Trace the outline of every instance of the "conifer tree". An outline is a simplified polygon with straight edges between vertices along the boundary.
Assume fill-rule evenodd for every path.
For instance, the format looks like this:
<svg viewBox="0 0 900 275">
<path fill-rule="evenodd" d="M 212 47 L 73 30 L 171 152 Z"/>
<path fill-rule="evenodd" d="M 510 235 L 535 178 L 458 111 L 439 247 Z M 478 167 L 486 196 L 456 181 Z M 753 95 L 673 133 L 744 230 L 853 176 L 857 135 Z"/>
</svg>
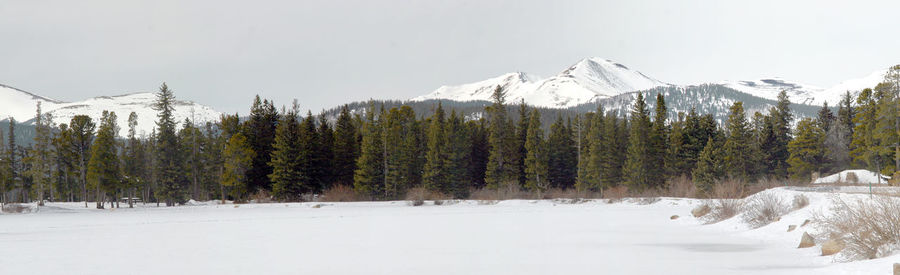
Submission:
<svg viewBox="0 0 900 275">
<path fill-rule="evenodd" d="M 590 162 L 590 156 L 591 142 L 590 135 L 592 127 L 594 113 L 589 112 L 584 115 L 584 117 L 576 116 L 575 123 L 575 136 L 577 151 L 576 157 L 577 161 L 575 184 L 576 190 L 583 191 L 588 189 L 589 183 L 589 176 L 587 167 Z"/>
<path fill-rule="evenodd" d="M 668 117 L 666 104 L 662 94 L 657 92 L 654 118 L 650 134 L 650 165 L 649 182 L 655 187 L 661 187 L 665 182 L 667 175 L 665 157 L 668 150 L 668 143 L 669 129 L 666 121 Z"/>
<path fill-rule="evenodd" d="M 745 115 L 742 102 L 739 101 L 734 103 L 730 109 L 729 115 L 726 124 L 726 139 L 724 144 L 722 160 L 724 163 L 726 175 L 730 177 L 748 182 L 754 179 L 755 170 L 755 164 L 753 148 L 751 145 L 752 140 L 748 122 Z"/>
<path fill-rule="evenodd" d="M 7 185 L 10 178 L 8 169 L 6 149 L 4 140 L 3 136 L 3 131 L 4 130 L 0 129 L 0 208 L 6 203 L 6 199 Z"/>
<path fill-rule="evenodd" d="M 470 141 L 469 145 L 470 149 L 468 169 L 470 178 L 468 181 L 472 183 L 473 187 L 480 188 L 485 186 L 485 176 L 489 152 L 487 131 L 485 127 L 486 119 L 481 119 L 465 122 L 467 135 Z"/>
<path fill-rule="evenodd" d="M 123 154 L 123 174 L 126 187 L 128 191 L 128 200 L 129 208 L 133 208 L 133 201 L 135 189 L 136 188 L 143 185 L 144 179 L 141 171 L 145 169 L 142 159 L 142 145 L 136 134 L 136 128 L 138 124 L 138 115 L 134 112 L 130 112 L 128 119 L 128 135 Z"/>
<path fill-rule="evenodd" d="M 527 137 L 529 122 L 529 112 L 523 97 L 519 105 L 519 115 L 518 122 L 515 129 L 516 130 L 515 143 L 515 150 L 513 156 L 516 169 L 513 171 L 518 181 L 519 186 L 525 186 L 527 178 L 525 171 L 526 167 L 525 163 L 526 151 L 525 144 Z"/>
<path fill-rule="evenodd" d="M 403 106 L 400 108 L 392 108 L 387 115 L 383 129 L 385 152 L 385 198 L 397 198 L 404 194 L 406 189 L 419 182 L 421 175 L 421 168 L 418 163 L 418 125 L 416 124 L 414 111 L 408 106 Z"/>
<path fill-rule="evenodd" d="M 272 166 L 272 172 L 269 176 L 272 183 L 272 195 L 279 200 L 286 200 L 291 201 L 299 199 L 304 189 L 303 184 L 308 183 L 308 179 L 304 178 L 301 171 L 301 148 L 302 146 L 300 137 L 301 127 L 298 116 L 299 106 L 295 101 L 290 110 L 283 110 L 278 123 L 275 136 L 271 159 L 269 165 Z"/>
<path fill-rule="evenodd" d="M 51 165 L 50 161 L 52 136 L 51 127 L 52 122 L 41 112 L 41 102 L 37 102 L 35 121 L 35 134 L 32 148 L 30 166 L 28 173 L 34 183 L 38 188 L 37 193 L 38 205 L 43 206 L 45 198 L 44 187 L 48 185 L 51 179 Z"/>
<path fill-rule="evenodd" d="M 115 113 L 104 111 L 101 118 L 96 140 L 92 146 L 90 161 L 88 163 L 87 176 L 89 185 L 94 188 L 95 192 L 96 207 L 103 210 L 105 198 L 115 190 L 119 184 L 121 180 L 115 137 L 117 132 L 116 119 Z"/>
<path fill-rule="evenodd" d="M 525 160 L 526 188 L 537 193 L 540 199 L 542 192 L 549 188 L 549 182 L 547 176 L 549 168 L 547 166 L 547 147 L 543 136 L 544 134 L 541 128 L 540 113 L 537 109 L 531 111 L 525 145 L 526 151 Z"/>
<path fill-rule="evenodd" d="M 724 176 L 724 168 L 721 163 L 720 158 L 720 153 L 716 143 L 713 138 L 709 138 L 706 145 L 700 154 L 695 168 L 692 173 L 693 180 L 698 190 L 699 191 L 708 195 L 712 190 L 713 185 Z"/>
<path fill-rule="evenodd" d="M 584 159 L 585 163 L 583 166 L 582 177 L 576 187 L 580 191 L 599 191 L 601 188 L 603 159 L 608 152 L 605 149 L 608 144 L 604 144 L 605 137 L 603 136 L 605 119 L 603 106 L 599 104 L 597 110 L 591 117 L 591 125 L 587 134 L 588 146 L 587 154 Z"/>
<path fill-rule="evenodd" d="M 339 185 L 346 185 L 348 186 L 353 184 L 354 172 L 356 169 L 356 162 L 359 155 L 359 145 L 357 139 L 358 135 L 357 128 L 354 124 L 347 105 L 343 105 L 335 125 L 334 142 L 334 176 L 334 182 Z"/>
<path fill-rule="evenodd" d="M 509 156 L 515 154 L 515 139 L 513 136 L 514 128 L 508 117 L 505 102 L 505 92 L 498 86 L 494 91 L 492 95 L 493 104 L 486 111 L 488 114 L 488 143 L 490 148 L 487 166 L 485 174 L 485 182 L 490 189 L 496 189 L 505 184 L 517 182 L 517 177 L 515 174 L 516 165 L 514 159 Z"/>
<path fill-rule="evenodd" d="M 450 152 L 445 152 L 447 140 L 445 135 L 446 131 L 445 120 L 445 114 L 440 101 L 430 120 L 427 137 L 427 142 L 426 160 L 423 173 L 423 183 L 425 188 L 431 191 L 435 191 L 439 192 L 443 191 L 446 184 L 448 176 L 443 166 L 446 155 Z"/>
<path fill-rule="evenodd" d="M 881 173 L 891 175 L 900 170 L 900 137 L 897 132 L 900 132 L 900 101 L 898 101 L 897 94 L 894 92 L 890 82 L 883 82 L 875 86 L 876 101 L 876 118 L 874 137 L 881 146 L 877 147 L 878 153 L 885 162 Z"/>
<path fill-rule="evenodd" d="M 224 160 L 224 166 L 222 180 L 223 191 L 222 194 L 222 201 L 226 200 L 224 189 L 229 186 L 232 198 L 236 201 L 243 201 L 248 187 L 247 171 L 251 168 L 254 153 L 247 140 L 240 132 L 236 132 L 231 136 L 226 144 L 223 154 Z"/>
<path fill-rule="evenodd" d="M 819 128 L 821 128 L 824 132 L 828 132 L 832 126 L 835 122 L 836 118 L 831 110 L 828 105 L 827 100 L 817 114 L 816 122 Z"/>
<path fill-rule="evenodd" d="M 798 122 L 796 138 L 789 143 L 790 156 L 787 162 L 790 164 L 789 171 L 794 179 L 808 179 L 812 172 L 819 171 L 822 164 L 825 153 L 823 143 L 824 137 L 824 133 L 817 122 L 811 119 L 807 118 Z"/>
<path fill-rule="evenodd" d="M 164 82 L 156 95 L 157 99 L 154 107 L 158 112 L 156 126 L 157 133 L 155 145 L 156 145 L 156 176 L 160 186 L 158 190 L 157 198 L 164 199 L 167 206 L 172 206 L 185 200 L 183 157 L 179 149 L 179 145 L 175 130 L 176 125 L 173 116 L 175 100 L 174 94 Z"/>
<path fill-rule="evenodd" d="M 770 116 L 772 116 L 773 130 L 775 138 L 771 153 L 771 160 L 773 167 L 772 173 L 779 178 L 784 178 L 787 174 L 787 167 L 788 169 L 787 159 L 789 156 L 787 145 L 791 139 L 790 126 L 793 120 L 793 115 L 789 107 L 790 103 L 786 91 L 783 90 L 779 93 L 777 105 L 770 110 Z"/>
<path fill-rule="evenodd" d="M 547 141 L 548 155 L 548 180 L 553 187 L 565 189 L 574 186 L 577 165 L 576 154 L 577 154 L 570 120 L 569 127 L 563 124 L 563 120 L 561 116 L 557 116 L 557 120 L 550 126 L 550 134 Z"/>
<path fill-rule="evenodd" d="M 874 134 L 877 123 L 877 105 L 878 99 L 871 89 L 864 89 L 858 94 L 857 101 L 856 114 L 854 118 L 855 127 L 853 131 L 850 156 L 856 167 L 865 167 L 871 170 L 880 171 L 881 169 L 880 157 L 877 151 L 878 144 Z"/>
<path fill-rule="evenodd" d="M 330 188 L 334 183 L 334 139 L 334 133 L 323 111 L 323 113 L 319 115 L 317 134 L 318 139 L 316 143 L 318 146 L 317 161 L 316 166 L 320 168 L 321 173 L 318 180 L 320 186 L 315 186 L 317 193 Z"/>
<path fill-rule="evenodd" d="M 643 97 L 642 93 L 638 93 L 631 112 L 631 119 L 629 135 L 629 141 L 623 173 L 625 177 L 625 182 L 630 188 L 641 189 L 651 187 L 654 183 L 650 182 L 653 178 L 650 174 L 653 172 L 650 166 L 652 165 L 651 146 L 649 138 L 651 131 L 651 125 L 649 117 L 649 112 Z"/>
<path fill-rule="evenodd" d="M 668 147 L 666 152 L 665 169 L 670 176 L 676 176 L 689 175 L 692 169 L 689 165 L 687 153 L 687 142 L 689 142 L 685 133 L 685 113 L 679 113 L 676 121 L 671 124 L 671 131 L 668 140 Z"/>
<path fill-rule="evenodd" d="M 93 144 L 94 136 L 94 132 L 96 125 L 91 118 L 85 115 L 75 115 L 70 122 L 70 128 L 72 135 L 71 144 L 75 160 L 77 166 L 77 170 L 81 185 L 81 200 L 85 200 L 85 206 L 87 209 L 87 165 L 91 156 L 91 145 Z"/>
<path fill-rule="evenodd" d="M 263 100 L 257 95 L 254 100 L 249 118 L 242 129 L 252 149 L 255 153 L 251 168 L 248 171 L 248 192 L 253 193 L 262 190 L 271 190 L 271 182 L 268 175 L 272 173 L 272 167 L 268 164 L 271 159 L 271 153 L 273 148 L 276 126 L 279 118 L 276 110 L 272 103 L 267 100 Z"/>
<path fill-rule="evenodd" d="M 320 154 L 320 138 L 315 124 L 316 119 L 309 110 L 307 114 L 300 124 L 298 146 L 299 144 L 299 157 L 300 187 L 298 195 L 305 193 L 310 193 L 320 191 L 325 184 L 323 180 L 324 178 L 324 163 Z"/>
<path fill-rule="evenodd" d="M 446 155 L 441 166 L 445 172 L 446 177 L 447 189 L 443 191 L 457 199 L 466 198 L 468 195 L 470 178 L 467 160 L 471 158 L 471 151 L 469 138 L 462 118 L 457 114 L 455 110 L 452 110 L 449 118 L 444 125 L 445 148 L 442 150 Z"/>
<path fill-rule="evenodd" d="M 384 183 L 384 152 L 381 125 L 378 117 L 376 117 L 374 104 L 370 104 L 369 108 L 366 111 L 365 119 L 362 123 L 360 149 L 360 155 L 358 159 L 354 176 L 354 189 L 357 193 L 368 196 L 371 199 L 379 198 L 383 191 Z"/>
<path fill-rule="evenodd" d="M 607 188 L 615 186 L 623 182 L 623 169 L 625 162 L 626 152 L 630 142 L 629 139 L 627 119 L 618 117 L 615 113 L 611 113 L 606 116 L 603 137 L 603 152 L 601 176 L 603 187 Z"/>
</svg>

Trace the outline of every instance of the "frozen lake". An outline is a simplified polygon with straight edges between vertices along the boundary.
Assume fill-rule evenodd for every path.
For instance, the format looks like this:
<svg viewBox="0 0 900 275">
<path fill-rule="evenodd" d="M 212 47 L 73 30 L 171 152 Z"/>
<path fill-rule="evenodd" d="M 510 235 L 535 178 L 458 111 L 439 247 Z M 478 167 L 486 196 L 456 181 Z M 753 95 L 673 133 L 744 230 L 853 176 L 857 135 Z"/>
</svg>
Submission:
<svg viewBox="0 0 900 275">
<path fill-rule="evenodd" d="M 718 226 L 703 226 L 688 213 L 699 202 L 692 200 L 665 199 L 650 205 L 623 203 L 609 204 L 597 201 L 579 204 L 563 204 L 550 201 L 507 201 L 494 205 L 481 205 L 471 200 L 452 205 L 411 207 L 404 202 L 349 203 L 322 203 L 320 208 L 311 207 L 316 203 L 288 204 L 215 205 L 105 210 L 86 210 L 75 204 L 56 204 L 32 214 L 0 215 L 0 269 L 2 274 L 370 274 L 558 274 L 571 272 L 599 274 L 819 274 L 828 261 L 812 256 L 816 252 L 796 249 L 796 243 L 750 237 Z M 681 219 L 669 220 L 676 213 Z"/>
</svg>

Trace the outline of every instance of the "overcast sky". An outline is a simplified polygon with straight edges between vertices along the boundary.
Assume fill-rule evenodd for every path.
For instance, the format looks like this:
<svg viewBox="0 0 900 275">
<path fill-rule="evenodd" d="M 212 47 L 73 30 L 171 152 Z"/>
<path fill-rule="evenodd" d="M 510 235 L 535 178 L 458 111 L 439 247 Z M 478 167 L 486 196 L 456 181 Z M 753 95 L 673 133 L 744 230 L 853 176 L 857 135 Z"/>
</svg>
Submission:
<svg viewBox="0 0 900 275">
<path fill-rule="evenodd" d="M 193 1 L 171 0 L 137 1 L 28 1 L 0 0 L 0 83 L 61 100 L 73 101 L 95 96 L 154 90 L 165 80 L 180 99 L 196 100 L 222 111 L 247 113 L 254 93 L 274 100 L 280 107 L 297 97 L 303 109 L 317 111 L 351 101 L 370 99 L 406 99 L 429 92 L 442 85 L 473 82 L 517 70 L 550 77 L 586 56 L 611 59 L 665 82 L 683 84 L 776 76 L 826 87 L 900 63 L 900 1 L 672 1 L 530 1 L 410 1 L 380 0 L 344 1 Z"/>
</svg>

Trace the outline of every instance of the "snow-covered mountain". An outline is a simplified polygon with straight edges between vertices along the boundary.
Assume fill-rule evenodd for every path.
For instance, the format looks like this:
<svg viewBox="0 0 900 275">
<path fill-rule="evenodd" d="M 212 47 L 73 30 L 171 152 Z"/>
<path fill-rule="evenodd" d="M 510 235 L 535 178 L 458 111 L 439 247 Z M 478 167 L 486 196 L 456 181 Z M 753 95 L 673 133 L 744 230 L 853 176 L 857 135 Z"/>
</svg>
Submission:
<svg viewBox="0 0 900 275">
<path fill-rule="evenodd" d="M 857 92 L 866 88 L 873 88 L 884 79 L 887 69 L 881 69 L 860 78 L 846 80 L 830 88 L 824 88 L 814 85 L 806 84 L 785 80 L 781 78 L 771 78 L 747 81 L 723 81 L 718 84 L 743 92 L 770 100 L 777 100 L 777 95 L 781 90 L 785 90 L 792 102 L 813 105 L 821 105 L 825 102 L 828 102 L 830 106 L 835 106 L 841 99 L 842 95 L 849 91 L 852 93 Z"/>
<path fill-rule="evenodd" d="M 456 101 L 490 101 L 491 92 L 498 86 L 502 87 L 507 94 L 507 102 L 516 103 L 523 99 L 530 105 L 553 108 L 567 108 L 616 96 L 635 91 L 644 91 L 659 87 L 669 87 L 673 85 L 657 80 L 638 71 L 630 69 L 624 65 L 603 58 L 589 58 L 580 61 L 553 77 L 541 78 L 522 72 L 510 73 L 478 82 L 453 86 L 443 86 L 428 94 L 413 98 L 412 102 L 436 99 L 444 99 Z M 881 82 L 887 70 L 881 69 L 861 78 L 847 80 L 830 88 L 823 88 L 819 86 L 792 81 L 776 77 L 753 80 L 730 80 L 679 86 L 686 87 L 707 84 L 719 85 L 767 100 L 777 100 L 778 92 L 785 90 L 793 103 L 821 106 L 826 100 L 833 107 L 846 91 L 857 92 L 865 88 L 871 88 Z M 704 99 L 696 99 L 696 103 L 702 104 Z"/>
<path fill-rule="evenodd" d="M 127 121 L 130 113 L 135 112 L 138 116 L 137 135 L 149 135 L 155 127 L 157 111 L 152 108 L 156 98 L 154 93 L 135 93 L 116 96 L 102 96 L 75 102 L 64 102 L 40 96 L 7 86 L 0 85 L 0 120 L 12 117 L 20 122 L 31 124 L 36 113 L 37 102 L 41 102 L 42 112 L 52 114 L 54 124 L 68 123 L 76 115 L 87 115 L 96 120 L 100 118 L 104 110 L 115 112 L 120 130 L 119 134 L 124 137 L 127 133 Z M 186 118 L 190 118 L 197 123 L 204 123 L 208 121 L 217 121 L 221 113 L 207 106 L 188 101 L 178 100 L 175 105 L 174 117 L 179 124 Z"/>
<path fill-rule="evenodd" d="M 454 86 L 443 86 L 429 94 L 411 99 L 415 101 L 421 101 L 433 99 L 447 99 L 457 101 L 470 101 L 481 100 L 490 101 L 490 97 L 495 87 L 500 86 L 505 90 L 508 102 L 514 103 L 523 100 L 530 105 L 554 108 L 565 108 L 629 92 L 650 89 L 656 87 L 669 85 L 613 61 L 599 58 L 590 58 L 582 60 L 556 75 L 548 78 L 541 78 L 521 72 L 511 73 L 473 83 Z"/>
</svg>

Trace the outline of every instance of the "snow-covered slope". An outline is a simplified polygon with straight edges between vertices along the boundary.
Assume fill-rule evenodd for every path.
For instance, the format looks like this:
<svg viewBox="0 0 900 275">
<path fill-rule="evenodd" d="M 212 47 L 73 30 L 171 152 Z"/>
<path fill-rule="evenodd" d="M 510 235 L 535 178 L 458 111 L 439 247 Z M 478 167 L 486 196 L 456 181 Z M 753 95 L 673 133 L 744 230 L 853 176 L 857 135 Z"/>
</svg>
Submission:
<svg viewBox="0 0 900 275">
<path fill-rule="evenodd" d="M 777 100 L 777 95 L 781 90 L 785 90 L 792 102 L 815 105 L 821 106 L 824 102 L 828 102 L 830 106 L 834 106 L 840 101 L 843 94 L 848 91 L 854 93 L 862 90 L 866 88 L 873 88 L 884 79 L 887 69 L 881 69 L 860 78 L 846 80 L 830 88 L 824 88 L 814 85 L 800 83 L 786 80 L 779 77 L 747 81 L 723 81 L 719 83 L 727 87 L 753 95 L 772 100 Z"/>
<path fill-rule="evenodd" d="M 521 72 L 505 74 L 497 77 L 473 83 L 454 86 L 443 86 L 429 94 L 411 99 L 415 101 L 420 101 L 432 99 L 446 99 L 460 101 L 489 100 L 494 89 L 498 86 L 502 87 L 506 93 L 508 102 L 518 102 L 524 99 L 526 103 L 536 106 L 558 108 L 567 108 L 598 99 L 611 97 L 619 94 L 669 85 L 633 70 L 623 65 L 606 59 L 594 58 L 588 58 L 580 61 L 555 76 L 543 79 Z"/>
<path fill-rule="evenodd" d="M 124 137 L 128 132 L 127 121 L 130 113 L 135 112 L 138 116 L 137 135 L 149 135 L 155 127 L 157 111 L 152 108 L 156 98 L 154 93 L 137 93 L 115 96 L 102 96 L 76 102 L 63 102 L 51 99 L 6 86 L 0 85 L 0 120 L 12 117 L 20 122 L 32 123 L 36 112 L 37 103 L 41 102 L 42 112 L 52 114 L 54 124 L 68 123 L 76 115 L 88 115 L 96 121 L 100 118 L 103 110 L 115 112 L 120 130 L 119 134 Z M 174 117 L 179 124 L 186 118 L 190 118 L 197 123 L 202 123 L 219 120 L 221 113 L 207 106 L 188 101 L 179 101 L 175 105 Z"/>
<path fill-rule="evenodd" d="M 428 94 L 413 98 L 412 101 L 443 99 L 458 101 L 490 101 L 493 90 L 499 86 L 506 92 L 508 102 L 517 103 L 523 99 L 529 105 L 554 108 L 567 108 L 636 91 L 641 91 L 659 87 L 674 86 L 660 81 L 607 59 L 589 58 L 580 61 L 557 75 L 547 78 L 541 78 L 521 72 L 510 73 L 478 82 L 453 86 L 443 86 Z M 730 80 L 707 83 L 721 85 L 762 99 L 776 100 L 780 91 L 786 91 L 791 101 L 795 103 L 821 106 L 826 101 L 835 106 L 846 91 L 857 92 L 865 88 L 872 88 L 882 81 L 887 69 L 881 69 L 861 78 L 847 80 L 829 88 L 788 80 L 777 77 L 752 80 Z M 684 88 L 697 85 L 684 85 Z"/>
</svg>

